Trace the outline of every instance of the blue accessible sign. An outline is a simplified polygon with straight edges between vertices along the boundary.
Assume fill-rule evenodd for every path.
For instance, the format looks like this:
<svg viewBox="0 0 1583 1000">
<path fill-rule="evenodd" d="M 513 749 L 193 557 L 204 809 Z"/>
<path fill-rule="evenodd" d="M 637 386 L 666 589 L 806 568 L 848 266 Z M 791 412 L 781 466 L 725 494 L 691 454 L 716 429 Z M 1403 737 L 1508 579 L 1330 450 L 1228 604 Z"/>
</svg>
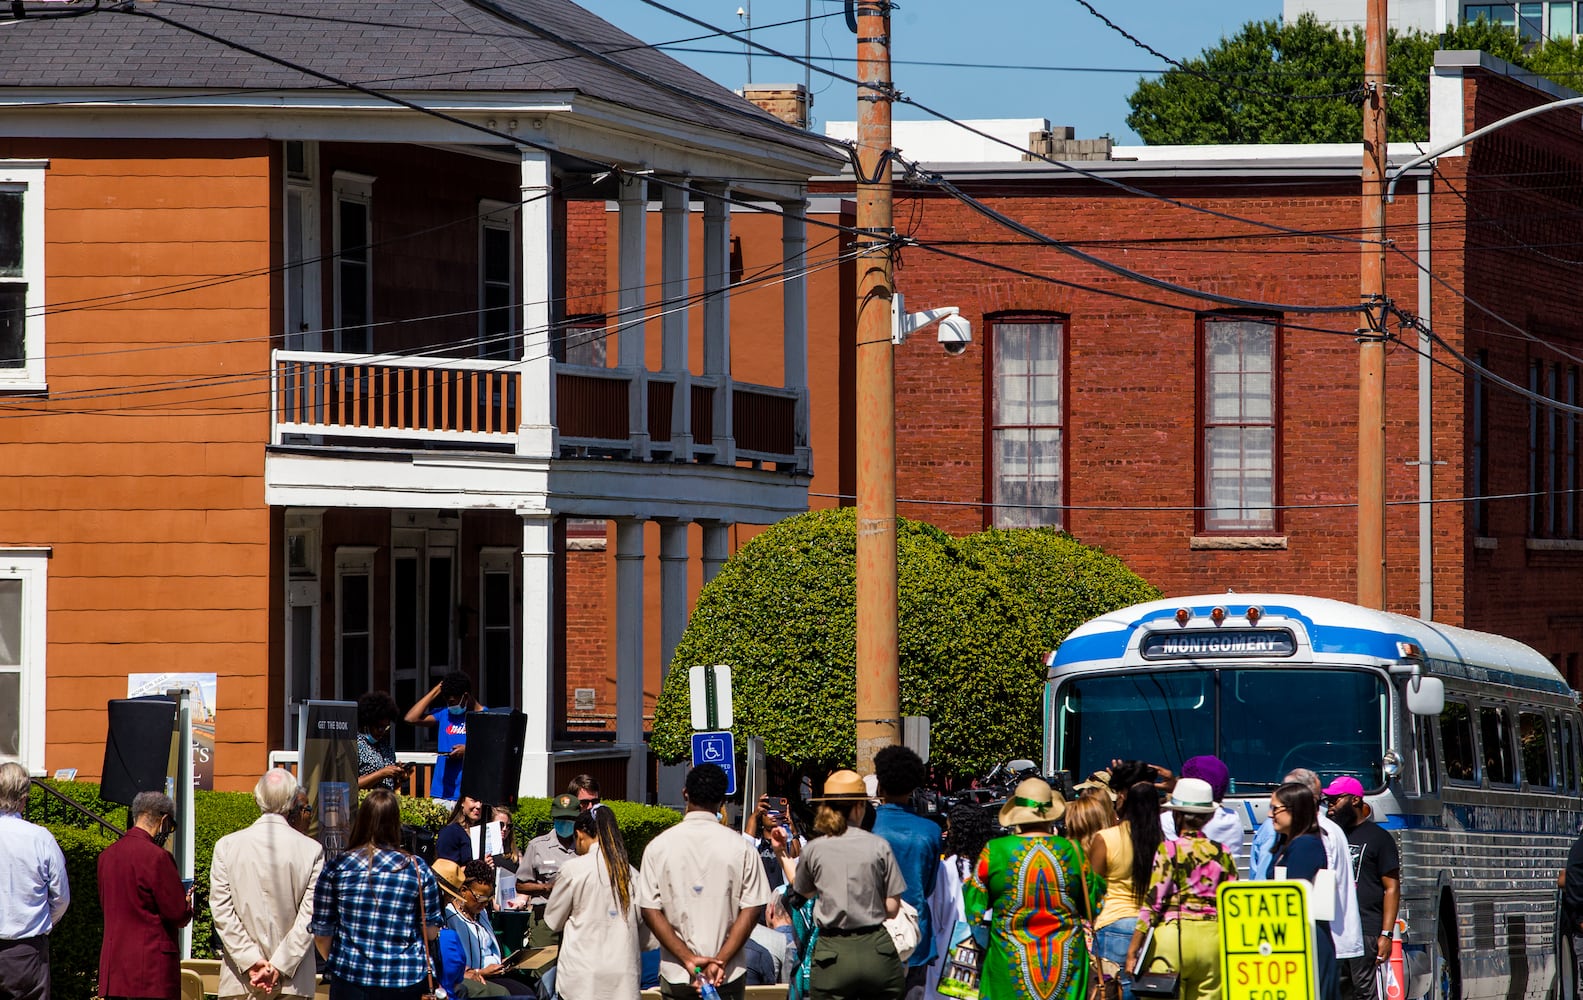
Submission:
<svg viewBox="0 0 1583 1000">
<path fill-rule="evenodd" d="M 721 732 L 696 732 L 692 734 L 692 765 L 696 766 L 706 763 L 718 765 L 725 771 L 728 782 L 727 795 L 735 794 L 737 787 L 734 741 L 732 733 L 728 731 Z"/>
</svg>

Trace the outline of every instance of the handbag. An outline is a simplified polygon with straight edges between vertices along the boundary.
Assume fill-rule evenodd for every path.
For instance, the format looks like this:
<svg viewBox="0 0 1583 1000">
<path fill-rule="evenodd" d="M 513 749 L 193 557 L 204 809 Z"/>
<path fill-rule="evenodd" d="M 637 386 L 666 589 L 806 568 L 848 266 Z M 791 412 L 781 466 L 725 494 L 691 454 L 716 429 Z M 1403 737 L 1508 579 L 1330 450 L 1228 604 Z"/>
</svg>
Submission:
<svg viewBox="0 0 1583 1000">
<path fill-rule="evenodd" d="M 1104 975 L 1103 966 L 1095 948 L 1097 932 L 1093 925 L 1094 916 L 1092 912 L 1093 906 L 1086 855 L 1080 850 L 1081 887 L 1091 912 L 1081 923 L 1091 971 L 1086 991 L 1086 1000 L 1120 1000 L 1122 993 L 1120 982 L 1115 977 L 1108 978 Z"/>
<path fill-rule="evenodd" d="M 905 964 L 917 948 L 921 939 L 921 931 L 917 909 L 902 899 L 897 915 L 883 921 L 883 926 L 895 946 L 900 961 Z"/>
<path fill-rule="evenodd" d="M 1132 984 L 1132 991 L 1136 996 L 1158 998 L 1174 998 L 1178 996 L 1180 981 L 1180 973 L 1170 967 L 1164 956 L 1157 956 L 1148 963 L 1148 967 L 1140 974 L 1135 975 Z M 1165 962 L 1167 971 L 1162 972 L 1149 971 L 1155 962 Z"/>
<path fill-rule="evenodd" d="M 426 991 L 420 996 L 420 1000 L 443 1000 L 445 994 L 443 990 L 437 991 L 434 980 L 432 957 L 426 931 L 427 926 L 421 870 L 415 867 L 422 862 L 413 859 L 418 881 L 418 939 L 423 951 L 426 982 Z"/>
</svg>

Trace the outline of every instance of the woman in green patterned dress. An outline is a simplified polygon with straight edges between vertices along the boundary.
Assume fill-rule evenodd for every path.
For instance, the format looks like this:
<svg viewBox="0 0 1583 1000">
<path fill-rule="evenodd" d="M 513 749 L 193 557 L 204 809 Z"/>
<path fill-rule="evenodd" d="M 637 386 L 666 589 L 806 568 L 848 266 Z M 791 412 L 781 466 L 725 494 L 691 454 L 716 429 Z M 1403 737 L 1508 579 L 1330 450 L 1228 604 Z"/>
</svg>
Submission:
<svg viewBox="0 0 1583 1000">
<path fill-rule="evenodd" d="M 988 938 L 980 986 L 982 1000 L 1084 1000 L 1090 964 L 1081 924 L 1097 910 L 1097 902 L 1084 879 L 1082 849 L 1054 832 L 1054 824 L 1065 812 L 1065 801 L 1040 779 L 1028 779 L 1020 783 L 999 814 L 1000 825 L 1018 830 L 1015 835 L 993 839 L 984 849 L 964 889 L 964 907 L 969 924 L 982 921 L 988 924 Z"/>
</svg>

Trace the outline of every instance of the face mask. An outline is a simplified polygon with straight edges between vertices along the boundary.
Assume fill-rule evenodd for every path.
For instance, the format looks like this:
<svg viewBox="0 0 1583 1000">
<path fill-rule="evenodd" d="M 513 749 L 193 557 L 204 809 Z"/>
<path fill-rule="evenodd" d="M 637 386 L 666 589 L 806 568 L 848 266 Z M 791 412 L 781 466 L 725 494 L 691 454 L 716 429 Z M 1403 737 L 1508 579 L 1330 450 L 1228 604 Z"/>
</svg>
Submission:
<svg viewBox="0 0 1583 1000">
<path fill-rule="evenodd" d="M 567 819 L 553 821 L 554 830 L 557 837 L 563 840 L 568 840 L 572 838 L 574 833 L 574 820 Z"/>
<path fill-rule="evenodd" d="M 164 847 L 174 832 L 174 828 L 162 824 L 159 833 L 155 834 L 152 839 L 157 846 Z"/>
<path fill-rule="evenodd" d="M 467 712 L 466 706 L 447 706 L 447 713 L 453 718 L 459 718 L 465 716 Z"/>
</svg>

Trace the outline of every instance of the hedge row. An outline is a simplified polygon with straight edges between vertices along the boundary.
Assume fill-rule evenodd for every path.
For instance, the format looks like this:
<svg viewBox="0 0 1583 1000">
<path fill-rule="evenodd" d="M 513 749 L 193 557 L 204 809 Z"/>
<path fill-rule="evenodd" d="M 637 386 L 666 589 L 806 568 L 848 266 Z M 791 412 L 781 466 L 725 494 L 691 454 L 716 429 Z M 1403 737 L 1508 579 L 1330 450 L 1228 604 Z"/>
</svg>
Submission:
<svg viewBox="0 0 1583 1000">
<path fill-rule="evenodd" d="M 53 1000 L 89 1000 L 93 997 L 104 924 L 97 893 L 97 861 L 99 853 L 113 841 L 90 819 L 65 807 L 36 788 L 31 791 L 28 816 L 52 831 L 66 858 L 73 901 L 66 916 L 51 936 Z M 215 842 L 227 834 L 245 828 L 260 816 L 250 793 L 196 791 L 195 796 L 195 918 L 193 926 L 193 956 L 199 958 L 215 958 L 212 917 L 208 905 L 209 868 Z M 662 830 L 676 823 L 681 817 L 673 810 L 624 802 L 609 802 L 627 843 L 634 865 L 639 864 L 644 848 Z M 50 786 L 118 826 L 126 826 L 126 808 L 100 799 L 99 786 L 92 783 L 47 781 Z M 517 835 L 523 841 L 551 830 L 548 799 L 521 799 L 513 816 Z M 448 814 L 429 799 L 402 798 L 402 822 L 433 830 L 443 824 Z"/>
</svg>

